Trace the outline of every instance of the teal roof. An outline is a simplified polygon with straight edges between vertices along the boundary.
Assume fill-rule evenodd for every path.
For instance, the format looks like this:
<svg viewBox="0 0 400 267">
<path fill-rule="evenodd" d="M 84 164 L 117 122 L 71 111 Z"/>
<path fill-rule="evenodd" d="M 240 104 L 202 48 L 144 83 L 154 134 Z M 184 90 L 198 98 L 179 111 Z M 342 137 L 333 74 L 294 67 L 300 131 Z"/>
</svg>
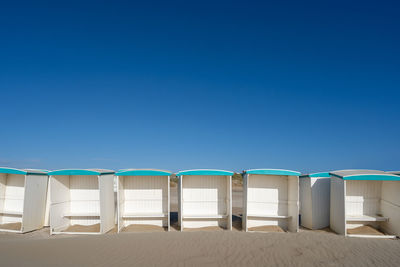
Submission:
<svg viewBox="0 0 400 267">
<path fill-rule="evenodd" d="M 99 175 L 110 174 L 114 174 L 115 172 L 111 170 L 93 169 L 62 169 L 64 170 L 59 170 L 51 171 L 47 174 L 52 175 Z"/>
<path fill-rule="evenodd" d="M 385 171 L 371 170 L 343 170 L 339 171 L 334 171 L 329 174 L 331 175 L 340 178 L 344 180 L 368 180 L 387 181 L 400 181 L 400 176 L 388 173 L 383 172 Z"/>
<path fill-rule="evenodd" d="M 228 176 L 232 176 L 234 173 L 230 171 L 221 170 L 211 169 L 196 169 L 194 170 L 189 170 L 181 171 L 176 174 L 177 176 L 188 175 L 215 175 Z"/>
<path fill-rule="evenodd" d="M 16 174 L 25 175 L 29 174 L 40 175 L 47 175 L 48 171 L 43 170 L 29 169 L 22 170 L 20 169 L 10 168 L 4 167 L 0 167 L 0 173 L 11 174 Z"/>
<path fill-rule="evenodd" d="M 250 174 L 269 175 L 278 175 L 295 176 L 300 176 L 301 173 L 299 172 L 289 170 L 275 169 L 251 169 L 253 170 L 249 170 L 245 171 L 245 173 Z"/>
<path fill-rule="evenodd" d="M 330 177 L 330 176 L 329 172 L 318 172 L 320 173 L 315 173 L 303 175 L 300 176 L 300 178 L 315 177 L 320 177 L 318 178 L 322 177 L 320 178 Z"/>
<path fill-rule="evenodd" d="M 170 176 L 172 173 L 168 171 L 163 170 L 149 169 L 124 169 L 119 171 L 114 175 L 121 176 Z"/>
</svg>

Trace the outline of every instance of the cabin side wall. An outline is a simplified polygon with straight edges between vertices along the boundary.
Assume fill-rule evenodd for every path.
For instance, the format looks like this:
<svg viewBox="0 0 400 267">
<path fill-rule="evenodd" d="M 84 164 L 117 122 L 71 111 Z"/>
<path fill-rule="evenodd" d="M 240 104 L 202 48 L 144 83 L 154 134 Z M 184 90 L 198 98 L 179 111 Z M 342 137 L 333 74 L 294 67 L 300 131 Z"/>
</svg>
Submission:
<svg viewBox="0 0 400 267">
<path fill-rule="evenodd" d="M 44 222 L 44 226 L 46 227 L 50 226 L 50 205 L 51 201 L 50 196 L 51 192 L 50 191 L 50 181 L 49 176 L 47 176 L 48 178 L 47 186 L 46 197 L 46 206 Z"/>
<path fill-rule="evenodd" d="M 47 198 L 48 176 L 42 175 L 27 175 L 25 185 L 24 208 L 22 224 L 22 232 L 27 232 L 42 228 L 45 222 L 46 206 Z"/>
<path fill-rule="evenodd" d="M 381 222 L 380 226 L 384 232 L 389 234 L 394 235 L 400 236 L 400 193 L 399 195 L 400 189 L 400 181 L 382 181 L 382 193 L 381 197 L 380 208 L 382 216 L 390 218 L 388 222 Z"/>
<path fill-rule="evenodd" d="M 114 174 L 108 174 L 106 175 L 102 175 L 98 177 L 99 182 L 100 198 L 100 217 L 101 225 L 100 229 L 101 233 L 105 233 L 109 231 L 115 227 L 115 211 L 114 188 Z"/>
<path fill-rule="evenodd" d="M 248 220 L 247 215 L 247 211 L 248 191 L 248 178 L 249 176 L 246 172 L 243 177 L 243 206 L 242 225 L 242 230 L 247 232 L 248 231 L 247 220 Z"/>
<path fill-rule="evenodd" d="M 1 173 L 0 176 L 0 211 L 2 211 L 4 210 L 5 194 L 6 184 L 6 180 L 7 174 Z M 3 214 L 0 214 L 0 224 L 4 223 L 3 222 Z"/>
<path fill-rule="evenodd" d="M 330 197 L 331 197 L 330 204 L 330 228 L 337 233 L 342 235 L 346 235 L 346 227 L 345 206 L 346 208 L 345 201 L 346 190 L 345 187 L 345 181 L 337 177 L 333 177 L 330 179 L 331 183 L 330 188 L 331 192 Z"/>
<path fill-rule="evenodd" d="M 288 214 L 290 217 L 288 220 L 288 231 L 293 232 L 298 232 L 299 224 L 298 220 L 299 218 L 299 177 L 297 176 L 288 176 Z"/>
<path fill-rule="evenodd" d="M 123 181 L 124 177 L 122 176 L 118 176 L 117 181 L 117 217 L 118 231 L 120 231 L 123 227 L 123 221 L 122 216 L 124 208 L 124 192 Z"/>
<path fill-rule="evenodd" d="M 313 222 L 312 218 L 313 214 L 312 210 L 313 206 L 312 200 L 311 183 L 311 179 L 313 178 L 304 177 L 306 178 L 300 178 L 299 181 L 300 203 L 300 205 L 301 225 L 311 230 L 313 226 Z"/>
<path fill-rule="evenodd" d="M 59 176 L 51 176 L 49 181 L 51 190 L 50 199 L 50 231 L 51 233 L 60 231 L 66 229 L 70 224 L 70 220 L 68 217 L 64 217 L 65 213 L 69 212 L 70 208 L 69 176 L 65 175 Z"/>
<path fill-rule="evenodd" d="M 312 229 L 320 229 L 328 227 L 330 223 L 330 177 L 316 177 L 311 179 L 312 201 Z"/>
</svg>

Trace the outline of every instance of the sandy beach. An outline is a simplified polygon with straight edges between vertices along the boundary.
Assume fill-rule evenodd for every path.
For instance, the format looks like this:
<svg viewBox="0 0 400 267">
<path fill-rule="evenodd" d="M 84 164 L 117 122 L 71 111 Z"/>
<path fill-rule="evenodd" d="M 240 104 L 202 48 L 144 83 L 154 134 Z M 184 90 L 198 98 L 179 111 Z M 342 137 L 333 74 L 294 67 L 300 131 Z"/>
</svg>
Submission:
<svg viewBox="0 0 400 267">
<path fill-rule="evenodd" d="M 241 232 L 241 225 L 242 193 L 239 187 L 233 189 L 233 200 L 234 223 L 233 231 L 191 231 L 179 232 L 176 224 L 177 214 L 177 203 L 176 188 L 171 188 L 172 223 L 170 232 L 138 227 L 132 228 L 132 232 L 128 231 L 118 234 L 113 231 L 105 235 L 93 236 L 81 236 L 65 235 L 49 236 L 49 228 L 24 234 L 0 233 L 0 257 L 2 266 L 124 266 L 128 265 L 143 266 L 345 266 L 400 266 L 400 240 L 395 240 L 352 238 L 345 238 L 326 230 L 314 231 L 303 229 L 298 233 L 265 233 L 259 232 L 247 233 Z"/>
</svg>

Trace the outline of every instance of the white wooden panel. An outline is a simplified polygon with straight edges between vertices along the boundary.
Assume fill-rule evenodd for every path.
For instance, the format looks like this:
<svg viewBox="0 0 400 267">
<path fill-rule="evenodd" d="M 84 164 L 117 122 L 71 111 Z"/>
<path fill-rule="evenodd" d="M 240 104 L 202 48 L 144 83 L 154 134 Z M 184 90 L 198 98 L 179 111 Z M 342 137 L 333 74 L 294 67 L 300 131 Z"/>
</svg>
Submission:
<svg viewBox="0 0 400 267">
<path fill-rule="evenodd" d="M 44 226 L 46 227 L 50 226 L 50 202 L 51 204 L 50 196 L 50 187 L 49 176 L 48 179 L 46 197 L 46 209 L 45 213 Z"/>
<path fill-rule="evenodd" d="M 381 181 L 367 181 L 348 180 L 346 183 L 346 215 L 375 215 L 379 213 L 380 207 Z"/>
<path fill-rule="evenodd" d="M 311 181 L 311 178 L 306 177 L 308 178 L 300 178 L 299 181 L 300 203 L 301 225 L 309 229 L 313 229 L 313 220 L 312 218 L 313 214 L 312 210 L 315 203 L 312 202 Z"/>
<path fill-rule="evenodd" d="M 23 213 L 23 209 L 25 189 L 24 187 L 25 183 L 25 175 L 9 174 L 6 177 L 6 185 L 4 195 L 4 201 L 3 212 L 9 211 L 16 213 Z M 7 223 L 22 222 L 22 217 L 20 216 L 11 215 L 3 214 L 2 219 L 2 223 Z"/>
<path fill-rule="evenodd" d="M 311 178 L 312 196 L 312 229 L 320 229 L 328 227 L 330 223 L 330 177 L 317 177 L 315 178 Z"/>
<path fill-rule="evenodd" d="M 390 219 L 386 222 L 382 222 L 380 225 L 382 229 L 386 233 L 394 235 L 400 236 L 400 181 L 382 181 L 382 194 L 381 198 L 380 209 L 382 216 L 388 217 Z"/>
<path fill-rule="evenodd" d="M 331 190 L 330 213 L 330 228 L 337 233 L 342 235 L 346 235 L 345 208 L 345 193 L 346 195 L 345 183 L 342 179 L 335 177 L 331 177 L 330 182 L 331 180 Z"/>
<path fill-rule="evenodd" d="M 193 216 L 200 215 L 205 216 L 216 215 L 230 215 L 230 203 L 228 189 L 229 182 L 227 182 L 228 176 L 198 176 L 187 175 L 181 177 L 182 185 L 182 197 L 181 207 L 182 211 L 181 216 Z M 212 226 L 218 226 L 226 228 L 229 228 L 229 216 L 228 216 L 223 219 L 183 219 L 183 228 L 192 228 Z"/>
<path fill-rule="evenodd" d="M 22 232 L 27 232 L 42 228 L 44 226 L 44 222 L 46 209 L 47 189 L 48 183 L 48 176 L 40 175 L 27 175 L 25 184 L 24 207 L 22 222 Z"/>
<path fill-rule="evenodd" d="M 107 175 L 103 175 L 99 176 L 100 203 L 101 225 L 101 233 L 105 233 L 109 231 L 115 227 L 115 214 L 114 191 L 114 174 L 109 174 Z"/>
<path fill-rule="evenodd" d="M 248 189 L 247 192 L 247 228 L 269 225 L 277 225 L 286 231 L 288 228 L 288 219 L 280 219 L 256 217 L 249 217 L 249 215 L 271 215 L 288 216 L 288 176 L 262 175 L 248 175 L 247 184 Z M 294 201 L 295 206 L 298 201 Z"/>
<path fill-rule="evenodd" d="M 142 215 L 143 217 L 135 219 L 131 218 L 124 220 L 124 226 L 127 226 L 131 224 L 147 224 L 168 227 L 168 217 L 158 218 L 153 217 L 153 219 L 143 218 L 146 213 L 149 217 L 156 214 L 168 214 L 169 210 L 169 196 L 168 198 L 169 189 L 168 176 L 126 176 L 121 177 L 123 181 L 124 195 L 124 207 L 122 215 L 127 214 L 133 215 L 138 214 Z"/>
<path fill-rule="evenodd" d="M 7 174 L 0 174 L 0 211 L 3 211 L 4 209 L 5 192 L 6 188 L 6 180 Z M 3 217 L 1 213 L 0 215 L 0 224 L 4 223 L 3 222 Z"/>
<path fill-rule="evenodd" d="M 298 232 L 299 222 L 298 223 L 299 213 L 299 177 L 297 176 L 288 176 L 288 211 L 287 215 L 291 217 L 288 220 L 288 231 L 293 232 Z"/>
<path fill-rule="evenodd" d="M 227 176 L 227 203 L 227 216 L 228 214 L 227 221 L 227 230 L 232 230 L 232 176 Z"/>
<path fill-rule="evenodd" d="M 183 212 L 182 203 L 182 196 L 183 194 L 182 189 L 183 191 L 182 184 L 183 184 L 182 182 L 183 176 L 180 176 L 178 180 L 178 226 L 180 226 L 180 231 L 184 230 L 183 229 L 182 218 L 182 210 Z"/>
<path fill-rule="evenodd" d="M 123 181 L 123 177 L 117 177 L 117 203 L 118 227 L 118 233 L 124 226 L 122 217 L 124 206 L 124 192 Z"/>
<path fill-rule="evenodd" d="M 227 215 L 227 196 L 226 176 L 196 176 L 186 175 L 183 180 L 183 216 L 192 214 L 195 215 Z"/>
<path fill-rule="evenodd" d="M 95 213 L 100 214 L 100 197 L 98 180 L 98 176 L 92 175 L 71 175 L 70 178 L 70 213 Z M 100 218 L 96 217 L 83 216 L 81 217 L 71 217 L 71 224 L 73 225 L 77 224 L 82 225 L 90 225 L 100 223 Z"/>
<path fill-rule="evenodd" d="M 69 176 L 50 176 L 50 186 L 51 190 L 50 199 L 50 232 L 58 231 L 62 230 L 66 228 L 70 225 L 70 218 L 64 216 L 64 214 L 70 211 L 70 201 L 69 180 Z"/>
<path fill-rule="evenodd" d="M 248 204 L 247 206 L 248 200 L 248 174 L 246 173 L 243 177 L 243 205 L 242 224 L 242 230 L 247 232 L 248 230 L 248 226 L 247 222 L 248 218 L 247 219 L 248 209 Z"/>
</svg>

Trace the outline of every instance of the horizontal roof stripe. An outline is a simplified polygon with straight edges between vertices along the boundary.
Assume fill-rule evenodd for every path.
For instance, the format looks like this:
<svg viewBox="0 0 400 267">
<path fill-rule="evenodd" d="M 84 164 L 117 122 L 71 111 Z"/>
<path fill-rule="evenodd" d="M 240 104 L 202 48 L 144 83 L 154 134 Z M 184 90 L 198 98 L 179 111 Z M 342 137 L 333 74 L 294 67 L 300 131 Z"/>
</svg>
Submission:
<svg viewBox="0 0 400 267">
<path fill-rule="evenodd" d="M 300 178 L 315 177 L 319 177 L 323 178 L 330 177 L 330 176 L 329 172 L 318 172 L 320 173 L 316 173 L 301 175 Z"/>
<path fill-rule="evenodd" d="M 169 176 L 173 173 L 168 171 L 163 170 L 147 169 L 124 169 L 119 171 L 114 175 L 121 176 Z"/>
<path fill-rule="evenodd" d="M 23 170 L 19 169 L 3 167 L 0 167 L 0 173 L 9 174 L 14 174 L 25 175 L 29 174 L 40 175 L 47 175 L 47 171 L 44 170 L 28 169 Z"/>
<path fill-rule="evenodd" d="M 394 181 L 399 180 L 400 182 L 400 176 L 384 172 L 385 171 L 373 170 L 342 170 L 340 171 L 334 171 L 330 173 L 333 176 L 340 178 L 344 180 L 369 180 L 386 181 L 384 180 L 390 181 Z"/>
<path fill-rule="evenodd" d="M 193 170 L 187 170 L 181 171 L 176 174 L 177 176 L 188 175 L 220 175 L 231 176 L 235 173 L 234 172 L 222 170 L 210 169 L 197 169 Z"/>
<path fill-rule="evenodd" d="M 49 172 L 49 175 L 99 175 L 110 174 L 114 174 L 115 172 L 111 170 L 90 169 L 89 169 L 65 169 L 61 170 L 57 170 Z"/>
<path fill-rule="evenodd" d="M 277 169 L 253 169 L 245 171 L 245 173 L 250 174 L 269 175 L 278 175 L 295 176 L 300 176 L 301 173 L 299 172 L 289 170 Z"/>
</svg>

